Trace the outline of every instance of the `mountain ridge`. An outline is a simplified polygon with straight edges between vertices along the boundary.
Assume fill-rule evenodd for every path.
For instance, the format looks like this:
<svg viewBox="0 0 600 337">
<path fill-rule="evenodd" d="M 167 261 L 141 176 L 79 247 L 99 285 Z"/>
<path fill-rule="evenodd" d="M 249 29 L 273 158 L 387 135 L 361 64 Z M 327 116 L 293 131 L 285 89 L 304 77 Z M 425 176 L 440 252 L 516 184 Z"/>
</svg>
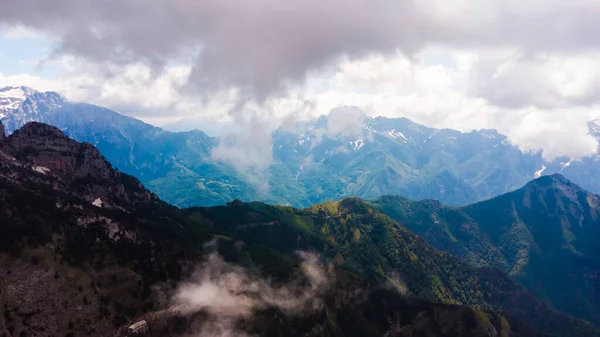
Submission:
<svg viewBox="0 0 600 337">
<path fill-rule="evenodd" d="M 540 297 L 547 300 L 559 309 L 594 322 L 600 322 L 600 301 L 596 295 L 599 284 L 595 276 L 600 272 L 596 240 L 600 235 L 600 198 L 596 195 L 586 191 L 559 174 L 553 174 L 535 179 L 519 189 L 488 200 L 457 208 L 438 205 L 434 207 L 394 196 L 386 196 L 374 201 L 378 208 L 430 242 L 436 248 L 451 253 L 475 266 L 491 265 L 512 275 Z"/>
<path fill-rule="evenodd" d="M 572 336 L 600 336 L 600 330 L 585 322 L 555 311 L 500 271 L 488 268 L 472 269 L 448 254 L 438 252 L 423 240 L 361 200 L 352 198 L 314 206 L 305 210 L 236 201 L 220 207 L 180 210 L 154 197 L 137 179 L 116 171 L 91 145 L 71 140 L 57 128 L 39 123 L 29 123 L 0 143 L 0 223 L 0 264 L 6 272 L 0 280 L 0 301 L 5 313 L 0 319 L 0 331 L 9 335 L 30 334 L 64 335 L 103 334 L 128 326 L 146 314 L 155 315 L 168 306 L 178 282 L 189 278 L 195 263 L 205 256 L 203 245 L 211 239 L 217 239 L 219 252 L 228 260 L 248 267 L 254 266 L 274 280 L 287 279 L 299 265 L 293 253 L 300 248 L 322 253 L 324 259 L 336 264 L 336 292 L 326 294 L 324 311 L 293 319 L 275 310 L 258 311 L 255 321 L 245 323 L 244 328 L 261 335 L 316 335 L 335 336 L 356 333 L 362 336 L 378 336 L 392 331 L 399 336 L 435 336 L 447 334 L 475 336 L 533 336 L 553 333 Z M 165 318 L 169 331 L 153 330 L 154 335 L 185 335 L 206 317 L 201 313 L 178 319 Z M 399 296 L 398 292 L 380 289 L 383 280 L 392 277 L 403 282 L 414 297 Z M 355 301 L 356 285 L 375 284 L 375 289 L 365 293 L 369 301 Z M 102 204 L 94 203 L 102 195 Z M 61 317 L 72 317 L 67 323 Z"/>
<path fill-rule="evenodd" d="M 559 172 L 592 191 L 600 192 L 600 182 L 590 178 L 600 171 L 600 165 L 594 156 L 578 160 L 563 158 L 551 163 L 545 162 L 539 153 L 525 153 L 508 143 L 506 137 L 493 130 L 485 129 L 463 133 L 455 130 L 429 128 L 404 118 L 367 117 L 361 110 L 349 107 L 337 109 L 313 120 L 300 122 L 290 128 L 280 128 L 273 133 L 273 163 L 267 173 L 270 190 L 266 195 L 230 165 L 213 159 L 212 152 L 219 144 L 219 138 L 210 137 L 201 131 L 169 132 L 107 109 L 88 104 L 67 102 L 56 93 L 35 92 L 28 95 L 17 108 L 1 117 L 9 134 L 28 121 L 36 120 L 57 126 L 71 137 L 97 146 L 112 164 L 124 172 L 135 176 L 165 200 L 182 207 L 219 205 L 237 199 L 247 201 L 256 200 L 299 207 L 350 196 L 374 198 L 387 194 L 404 195 L 413 199 L 438 199 L 447 204 L 459 206 L 490 198 L 517 188 L 538 175 Z M 594 123 L 590 120 L 590 132 L 594 133 Z"/>
</svg>

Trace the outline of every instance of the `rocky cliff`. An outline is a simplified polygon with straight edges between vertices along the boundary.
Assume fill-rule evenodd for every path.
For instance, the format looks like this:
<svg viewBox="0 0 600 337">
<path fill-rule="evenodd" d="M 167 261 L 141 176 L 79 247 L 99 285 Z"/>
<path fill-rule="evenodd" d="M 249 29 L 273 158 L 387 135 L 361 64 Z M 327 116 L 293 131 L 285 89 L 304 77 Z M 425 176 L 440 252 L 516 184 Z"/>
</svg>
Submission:
<svg viewBox="0 0 600 337">
<path fill-rule="evenodd" d="M 57 189 L 73 190 L 79 197 L 99 207 L 128 209 L 138 204 L 150 202 L 158 202 L 157 196 L 145 189 L 137 179 L 114 170 L 112 166 L 100 153 L 95 147 L 88 143 L 80 143 L 68 138 L 59 128 L 32 121 L 6 138 L 6 154 L 17 159 L 13 164 L 28 168 L 40 174 L 57 178 L 60 184 L 53 183 Z"/>
</svg>

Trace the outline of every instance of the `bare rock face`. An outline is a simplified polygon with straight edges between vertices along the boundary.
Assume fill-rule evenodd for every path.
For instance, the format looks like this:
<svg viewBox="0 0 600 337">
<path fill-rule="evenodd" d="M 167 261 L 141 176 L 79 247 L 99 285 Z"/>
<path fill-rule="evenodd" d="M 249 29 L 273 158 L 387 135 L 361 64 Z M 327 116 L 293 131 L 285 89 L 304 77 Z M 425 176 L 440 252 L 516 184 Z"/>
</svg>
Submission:
<svg viewBox="0 0 600 337">
<path fill-rule="evenodd" d="M 71 190 L 76 190 L 78 196 L 100 207 L 106 207 L 117 206 L 121 208 L 150 201 L 158 200 L 157 196 L 151 193 L 136 179 L 116 171 L 94 146 L 88 143 L 80 143 L 71 139 L 56 127 L 36 122 L 30 122 L 6 138 L 5 142 L 12 155 L 19 161 L 41 174 L 54 176 L 60 179 L 66 185 L 57 188 L 67 188 Z"/>
<path fill-rule="evenodd" d="M 53 173 L 66 179 L 71 179 L 92 177 L 98 179 L 109 179 L 111 175 L 115 175 L 110 164 L 106 162 L 98 150 L 88 143 L 79 143 L 70 139 L 61 131 L 57 128 L 52 126 L 35 122 L 27 124 L 8 138 L 8 142 L 13 149 L 21 153 L 36 166 L 46 167 Z"/>
<path fill-rule="evenodd" d="M 3 125 L 1 121 L 0 122 L 0 142 L 2 142 L 5 138 L 5 130 Z"/>
</svg>

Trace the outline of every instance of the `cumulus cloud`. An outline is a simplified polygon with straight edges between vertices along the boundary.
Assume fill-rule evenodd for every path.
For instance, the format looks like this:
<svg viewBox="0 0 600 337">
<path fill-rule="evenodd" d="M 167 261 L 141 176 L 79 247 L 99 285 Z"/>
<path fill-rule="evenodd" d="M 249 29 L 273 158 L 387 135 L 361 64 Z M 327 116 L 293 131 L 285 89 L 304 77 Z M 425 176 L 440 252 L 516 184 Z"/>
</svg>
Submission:
<svg viewBox="0 0 600 337">
<path fill-rule="evenodd" d="M 46 60 L 48 66 L 56 67 L 61 70 L 60 77 L 51 79 L 26 74 L 5 76 L 0 73 L 0 85 L 25 85 L 41 91 L 56 91 L 68 99 L 74 101 L 82 101 L 109 107 L 125 114 L 144 119 L 151 119 L 155 117 L 165 117 L 166 121 L 174 121 L 188 113 L 201 112 L 201 109 L 212 108 L 210 105 L 202 106 L 200 99 L 187 95 L 182 94 L 181 90 L 187 81 L 191 69 L 187 66 L 172 66 L 165 69 L 162 73 L 155 75 L 150 67 L 141 63 L 135 63 L 124 65 L 109 63 L 98 64 L 70 56 L 66 56 L 59 59 L 50 61 Z"/>
<path fill-rule="evenodd" d="M 194 55 L 190 81 L 205 93 L 233 86 L 249 90 L 259 98 L 279 90 L 289 82 L 303 78 L 308 70 L 320 68 L 342 54 L 352 57 L 362 56 L 369 52 L 388 53 L 400 50 L 410 55 L 431 43 L 451 44 L 471 47 L 507 45 L 530 52 L 585 50 L 598 47 L 600 24 L 596 19 L 600 13 L 600 5 L 594 0 L 508 1 L 495 0 L 473 1 L 462 0 L 451 2 L 436 0 L 417 1 L 405 0 L 379 0 L 375 3 L 359 0 L 307 1 L 295 0 L 289 1 L 255 0 L 242 2 L 231 0 L 177 0 L 173 1 L 151 0 L 114 1 L 66 0 L 53 1 L 50 5 L 46 0 L 23 0 L 4 3 L 0 18 L 3 24 L 30 27 L 54 35 L 59 41 L 55 52 L 84 56 L 88 59 L 121 63 L 142 62 L 162 68 L 170 60 Z"/>
<path fill-rule="evenodd" d="M 320 266 L 316 255 L 304 252 L 298 252 L 302 260 L 301 269 L 302 275 L 286 284 L 275 286 L 268 281 L 259 277 L 248 274 L 243 268 L 226 263 L 218 254 L 211 254 L 194 275 L 191 280 L 180 285 L 173 299 L 174 303 L 187 303 L 191 311 L 202 311 L 208 314 L 208 318 L 199 329 L 195 336 L 202 337 L 216 337 L 249 336 L 237 326 L 243 320 L 250 320 L 255 311 L 271 307 L 280 309 L 286 314 L 291 315 L 316 310 L 322 306 L 321 295 L 328 285 L 330 276 L 327 271 Z"/>
<path fill-rule="evenodd" d="M 575 157 L 582 157 L 598 151 L 598 140 L 593 136 L 589 134 L 588 122 L 590 114 L 585 111 L 571 110 L 559 110 L 548 113 L 547 111 L 531 110 L 524 113 L 519 122 L 513 123 L 511 128 L 508 133 L 509 140 L 523 150 L 535 152 L 542 151 L 542 155 L 546 160 L 551 161 L 558 157 L 564 156 Z"/>
<path fill-rule="evenodd" d="M 587 105 L 600 103 L 600 92 L 598 88 L 600 73 L 600 54 L 596 53 L 581 55 L 560 56 L 555 54 L 546 54 L 534 56 L 526 56 L 516 51 L 505 53 L 496 51 L 495 55 L 489 55 L 485 60 L 478 63 L 475 70 L 471 74 L 471 88 L 472 94 L 483 97 L 496 106 L 510 108 L 521 108 L 536 107 L 546 109 L 564 108 L 570 106 Z"/>
</svg>

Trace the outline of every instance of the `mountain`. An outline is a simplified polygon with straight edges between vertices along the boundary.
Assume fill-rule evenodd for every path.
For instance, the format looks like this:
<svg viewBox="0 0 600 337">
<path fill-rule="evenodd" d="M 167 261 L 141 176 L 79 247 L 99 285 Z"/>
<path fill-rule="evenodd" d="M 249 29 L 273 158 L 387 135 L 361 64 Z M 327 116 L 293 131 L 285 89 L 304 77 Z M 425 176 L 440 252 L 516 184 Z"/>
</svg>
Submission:
<svg viewBox="0 0 600 337">
<path fill-rule="evenodd" d="M 115 324 L 125 324 L 129 316 L 139 314 L 161 304 L 158 294 L 164 291 L 157 287 L 169 279 L 177 279 L 181 273 L 180 256 L 186 250 L 180 247 L 202 236 L 199 228 L 195 237 L 181 235 L 182 229 L 189 224 L 177 215 L 177 209 L 161 201 L 135 178 L 116 171 L 91 144 L 74 142 L 55 127 L 37 123 L 29 123 L 0 142 L 0 295 L 0 303 L 4 313 L 0 321 L 0 330 L 4 336 L 59 335 L 94 335 L 114 329 Z M 173 245 L 167 249 L 166 239 L 180 237 L 180 246 Z"/>
<path fill-rule="evenodd" d="M 364 116 L 357 118 L 352 131 L 336 132 L 336 123 L 342 118 L 331 116 L 353 113 L 347 109 L 332 112 L 329 117 L 324 116 L 302 128 L 302 132 L 288 133 L 280 131 L 276 137 L 275 144 L 281 144 L 276 155 L 293 171 L 298 171 L 298 180 L 306 185 L 312 202 L 352 195 L 368 198 L 373 198 L 387 194 L 403 195 L 413 199 L 435 198 L 454 205 L 466 204 L 508 191 L 531 179 L 542 163 L 540 155 L 527 155 L 508 143 L 507 139 L 493 130 L 483 130 L 464 133 L 447 129 L 432 129 L 412 122 L 405 118 L 391 119 L 382 117 L 370 118 Z"/>
<path fill-rule="evenodd" d="M 182 133 L 172 133 L 117 113 L 108 109 L 89 104 L 68 102 L 59 95 L 52 92 L 41 93 L 26 87 L 17 88 L 9 87 L 0 90 L 0 97 L 12 94 L 15 98 L 4 98 L 12 102 L 11 109 L 2 119 L 8 135 L 28 122 L 36 121 L 56 126 L 72 138 L 82 142 L 87 142 L 97 147 L 110 162 L 121 171 L 137 177 L 145 184 L 168 200 L 175 201 L 180 205 L 202 205 L 223 204 L 236 198 L 252 199 L 256 189 L 238 177 L 234 169 L 214 161 L 210 156 L 210 151 L 217 143 L 217 139 L 209 137 L 201 131 L 194 131 Z"/>
<path fill-rule="evenodd" d="M 448 254 L 438 252 L 421 239 L 363 201 L 353 198 L 317 205 L 305 210 L 255 203 L 232 202 L 225 206 L 181 210 L 162 201 L 133 177 L 115 170 L 91 144 L 73 141 L 57 128 L 34 122 L 27 124 L 0 142 L 0 301 L 3 311 L 0 321 L 0 332 L 7 336 L 46 335 L 124 335 L 133 322 L 149 336 L 180 336 L 192 334 L 198 326 L 220 328 L 213 320 L 248 333 L 266 336 L 600 336 L 600 331 L 592 325 L 554 310 L 528 292 L 506 274 L 492 268 L 472 268 Z M 205 273 L 226 273 L 202 287 L 199 299 L 172 307 L 172 298 L 194 282 L 195 269 L 201 260 L 216 261 L 206 244 L 212 240 L 225 260 L 240 267 L 205 268 Z M 297 297 L 310 305 L 298 316 L 288 310 L 296 291 L 274 288 L 275 300 L 260 302 L 261 294 L 252 289 L 269 289 L 295 280 L 297 290 L 308 289 L 311 297 Z M 241 295 L 241 306 L 259 302 L 249 317 L 243 313 L 239 321 L 229 321 L 236 310 L 215 316 L 206 303 L 225 304 Z M 320 254 L 321 266 L 306 268 L 308 280 L 298 275 L 299 266 L 304 265 L 297 254 L 297 249 Z M 315 280 L 329 283 L 326 288 L 302 286 Z M 246 284 L 248 295 L 227 291 L 229 285 L 235 290 Z"/>
<path fill-rule="evenodd" d="M 377 199 L 374 203 L 378 208 L 424 238 L 436 248 L 449 252 L 475 266 L 493 266 L 512 275 L 534 293 L 551 303 L 558 309 L 600 325 L 600 282 L 598 278 L 600 271 L 600 251 L 596 242 L 600 236 L 600 197 L 584 190 L 559 174 L 544 176 L 530 182 L 520 189 L 492 199 L 460 208 L 446 207 L 435 201 L 414 202 L 401 197 L 387 196 Z"/>
<path fill-rule="evenodd" d="M 284 126 L 273 133 L 273 164 L 269 169 L 269 191 L 265 194 L 227 164 L 214 159 L 211 154 L 221 139 L 207 136 L 203 131 L 169 132 L 107 109 L 88 104 L 68 102 L 59 95 L 51 92 L 42 93 L 26 87 L 8 87 L 0 90 L 0 117 L 9 134 L 29 121 L 42 122 L 56 126 L 74 139 L 94 144 L 116 168 L 138 178 L 151 190 L 165 200 L 181 207 L 221 205 L 234 199 L 253 200 L 302 207 L 350 196 L 373 198 L 388 194 L 402 195 L 414 199 L 437 199 L 449 205 L 463 205 L 487 199 L 515 189 L 542 174 L 561 173 L 591 191 L 600 192 L 600 182 L 593 178 L 600 173 L 599 155 L 586 158 L 560 158 L 550 163 L 544 161 L 539 153 L 524 153 L 509 143 L 506 137 L 493 130 L 482 130 L 462 133 L 455 130 L 429 128 L 402 118 L 367 117 L 359 109 L 347 107 L 334 110 L 330 114 L 311 121 L 299 122 L 291 128 Z M 597 122 L 589 122 L 590 133 L 600 139 L 600 127 Z"/>
</svg>

